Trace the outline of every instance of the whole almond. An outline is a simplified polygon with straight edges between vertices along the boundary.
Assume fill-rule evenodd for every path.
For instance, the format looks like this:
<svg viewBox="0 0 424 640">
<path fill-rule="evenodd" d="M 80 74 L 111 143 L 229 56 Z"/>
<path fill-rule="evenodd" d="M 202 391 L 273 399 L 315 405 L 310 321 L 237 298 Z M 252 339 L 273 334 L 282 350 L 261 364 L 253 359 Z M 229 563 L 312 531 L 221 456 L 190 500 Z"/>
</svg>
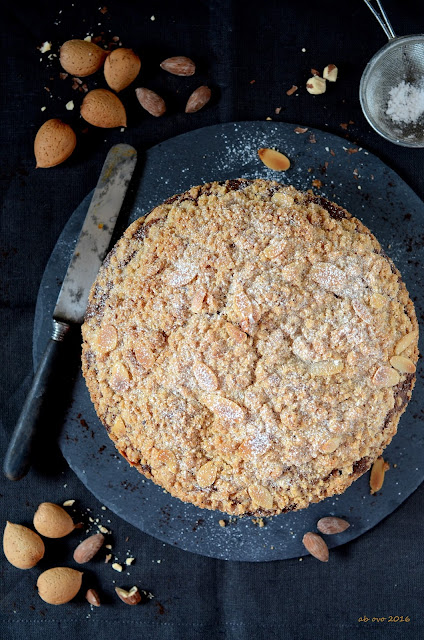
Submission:
<svg viewBox="0 0 424 640">
<path fill-rule="evenodd" d="M 195 113 L 206 105 L 209 101 L 211 97 L 211 90 L 206 86 L 201 86 L 194 91 L 190 96 L 187 102 L 185 109 L 185 113 Z"/>
<path fill-rule="evenodd" d="M 94 126 L 103 128 L 126 127 L 127 125 L 126 112 L 124 106 L 117 96 L 105 89 L 96 89 L 87 93 L 84 98 L 81 108 L 81 116 L 90 124 Z"/>
<path fill-rule="evenodd" d="M 101 548 L 104 542 L 104 538 L 103 534 L 99 533 L 91 536 L 82 541 L 76 548 L 73 555 L 74 560 L 79 564 L 85 563 L 91 560 Z"/>
<path fill-rule="evenodd" d="M 190 76 L 194 74 L 196 69 L 195 63 L 189 58 L 184 56 L 178 56 L 172 57 L 166 59 L 160 63 L 160 67 L 164 70 L 174 75 L 181 76 Z"/>
<path fill-rule="evenodd" d="M 43 558 L 45 551 L 44 543 L 39 535 L 27 527 L 7 521 L 3 538 L 3 547 L 4 553 L 8 561 L 14 566 L 21 569 L 28 569 L 33 567 Z"/>
<path fill-rule="evenodd" d="M 141 595 L 137 587 L 133 586 L 129 591 L 127 591 L 120 587 L 116 587 L 115 590 L 119 598 L 126 604 L 130 605 L 134 605 L 138 604 L 141 600 Z"/>
<path fill-rule="evenodd" d="M 312 532 L 307 532 L 303 537 L 302 541 L 305 547 L 310 554 L 319 560 L 323 562 L 328 562 L 329 558 L 329 551 L 327 546 L 324 540 L 319 535 Z"/>
<path fill-rule="evenodd" d="M 132 49 L 124 48 L 120 48 L 111 52 L 106 58 L 104 68 L 104 74 L 106 81 L 110 88 L 117 92 L 121 91 L 131 84 L 135 79 L 139 73 L 141 66 L 141 62 L 138 56 Z"/>
<path fill-rule="evenodd" d="M 107 56 L 107 52 L 102 49 L 94 43 L 83 40 L 74 39 L 65 42 L 60 49 L 60 62 L 65 71 L 74 76 L 83 77 L 89 76 L 99 70 Z"/>
<path fill-rule="evenodd" d="M 92 589 L 88 589 L 85 596 L 87 601 L 92 605 L 98 607 L 101 605 L 101 602 L 98 594 L 96 590 L 91 588 Z"/>
<path fill-rule="evenodd" d="M 38 594 L 44 601 L 50 604 L 57 605 L 67 603 L 75 597 L 81 587 L 82 581 L 82 572 L 66 567 L 56 567 L 45 571 L 39 576 L 37 582 Z"/>
<path fill-rule="evenodd" d="M 65 536 L 74 530 L 75 526 L 71 517 L 62 507 L 53 503 L 45 502 L 40 504 L 34 516 L 33 523 L 36 530 L 43 536 L 49 538 L 60 538 Z"/>
<path fill-rule="evenodd" d="M 67 124 L 58 119 L 50 119 L 43 124 L 38 131 L 34 143 L 34 152 L 36 160 L 36 168 L 48 168 L 56 166 L 66 160 L 73 152 L 76 146 L 76 136 L 72 128 Z"/>
<path fill-rule="evenodd" d="M 349 528 L 350 524 L 346 520 L 336 517 L 323 517 L 318 521 L 317 526 L 318 530 L 322 533 L 328 535 L 340 533 L 344 531 Z"/>
<path fill-rule="evenodd" d="M 143 87 L 136 89 L 136 95 L 139 102 L 141 106 L 153 116 L 158 117 L 162 116 L 166 110 L 166 105 L 164 100 L 158 94 L 151 90 Z"/>
</svg>

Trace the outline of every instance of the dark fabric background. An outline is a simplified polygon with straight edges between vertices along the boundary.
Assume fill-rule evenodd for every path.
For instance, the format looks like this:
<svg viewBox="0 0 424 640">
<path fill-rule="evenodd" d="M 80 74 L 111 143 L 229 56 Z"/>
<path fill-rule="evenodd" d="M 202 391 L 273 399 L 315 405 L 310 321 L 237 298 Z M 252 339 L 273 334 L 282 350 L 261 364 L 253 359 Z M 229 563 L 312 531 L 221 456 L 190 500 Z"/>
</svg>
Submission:
<svg viewBox="0 0 424 640">
<path fill-rule="evenodd" d="M 1 8 L 2 37 L 1 94 L 3 116 L 0 131 L 2 194 L 0 257 L 1 444 L 3 452 L 27 391 L 32 369 L 32 324 L 38 287 L 46 262 L 66 221 L 83 198 L 94 186 L 106 152 L 112 144 L 123 140 L 142 150 L 177 134 L 206 125 L 237 120 L 273 119 L 326 129 L 370 149 L 394 169 L 423 198 L 424 150 L 410 150 L 389 144 L 371 130 L 361 113 L 358 97 L 359 78 L 367 61 L 385 41 L 384 33 L 361 1 L 227 1 L 136 2 L 107 0 L 108 13 L 99 13 L 100 2 L 76 0 L 72 3 L 42 0 L 26 5 L 8 0 Z M 49 457 L 39 452 L 35 467 L 25 479 L 15 484 L 1 479 L 0 498 L 1 520 L 29 524 L 39 502 L 75 499 L 75 520 L 101 519 L 112 532 L 114 551 L 121 561 L 129 550 L 136 560 L 128 575 L 115 573 L 101 558 L 87 565 L 83 584 L 98 587 L 104 604 L 92 612 L 81 593 L 74 602 L 57 608 L 40 601 L 34 587 L 39 571 L 61 563 L 73 566 L 72 551 L 82 534 L 78 530 L 65 540 L 49 543 L 45 559 L 33 570 L 21 571 L 10 566 L 2 556 L 0 567 L 2 622 L 0 637 L 7 639 L 70 637 L 74 640 L 87 637 L 186 640 L 201 638 L 274 639 L 423 638 L 424 630 L 422 611 L 423 564 L 422 537 L 424 491 L 421 486 L 395 513 L 359 539 L 333 551 L 328 565 L 311 558 L 256 564 L 217 561 L 180 551 L 144 534 L 103 509 L 68 468 L 57 452 Z M 79 136 L 78 150 L 67 163 L 51 170 L 34 170 L 33 140 L 38 127 L 49 117 L 64 117 L 80 131 L 84 126 L 77 116 L 82 95 L 72 90 L 70 81 L 59 80 L 57 59 L 49 67 L 36 48 L 45 40 L 53 41 L 53 50 L 66 39 L 104 32 L 138 51 L 143 61 L 140 84 L 159 90 L 167 100 L 170 112 L 158 121 L 141 111 L 130 87 L 122 95 L 130 113 L 128 130 L 92 130 Z M 415 0 L 384 0 L 398 34 L 424 32 L 424 4 Z M 324 95 L 314 99 L 303 88 L 311 67 L 321 69 L 332 61 L 340 67 L 340 80 Z M 162 58 L 178 54 L 188 55 L 198 63 L 198 73 L 193 78 L 174 78 L 157 67 Z M 195 115 L 184 115 L 183 108 L 189 92 L 204 82 L 213 88 L 214 98 L 209 106 Z M 148 588 L 156 597 L 144 606 L 128 607 L 115 598 L 113 580 L 118 586 Z M 372 622 L 372 617 L 409 616 L 411 622 Z M 292 84 L 300 85 L 299 97 L 285 95 Z M 76 109 L 68 113 L 63 105 L 74 98 Z M 346 131 L 339 125 L 353 120 Z M 98 80 L 87 79 L 91 88 Z M 370 622 L 357 622 L 364 615 Z M 54 431 L 61 426 L 47 424 Z"/>
</svg>

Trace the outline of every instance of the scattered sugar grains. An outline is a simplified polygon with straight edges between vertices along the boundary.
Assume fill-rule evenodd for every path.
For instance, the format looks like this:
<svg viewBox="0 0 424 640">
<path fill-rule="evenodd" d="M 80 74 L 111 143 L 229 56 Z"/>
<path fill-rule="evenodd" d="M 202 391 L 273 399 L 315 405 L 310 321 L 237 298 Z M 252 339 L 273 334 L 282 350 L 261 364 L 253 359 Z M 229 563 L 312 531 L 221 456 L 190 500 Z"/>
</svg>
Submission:
<svg viewBox="0 0 424 640">
<path fill-rule="evenodd" d="M 393 122 L 408 124 L 417 122 L 424 112 L 424 84 L 418 85 L 413 85 L 402 80 L 398 85 L 389 90 L 389 98 L 386 113 L 391 118 Z"/>
</svg>

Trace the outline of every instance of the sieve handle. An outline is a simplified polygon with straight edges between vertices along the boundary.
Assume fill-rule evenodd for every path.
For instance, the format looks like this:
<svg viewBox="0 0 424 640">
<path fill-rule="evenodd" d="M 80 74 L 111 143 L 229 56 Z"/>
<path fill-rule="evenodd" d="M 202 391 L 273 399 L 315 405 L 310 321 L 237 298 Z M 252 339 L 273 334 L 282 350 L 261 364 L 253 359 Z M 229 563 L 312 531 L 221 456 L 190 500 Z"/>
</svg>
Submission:
<svg viewBox="0 0 424 640">
<path fill-rule="evenodd" d="M 378 10 L 372 5 L 370 0 L 363 0 L 373 14 L 379 23 L 388 39 L 390 40 L 396 38 L 396 35 L 393 29 L 386 13 L 384 9 L 381 4 L 380 0 L 376 0 L 378 6 Z"/>
</svg>

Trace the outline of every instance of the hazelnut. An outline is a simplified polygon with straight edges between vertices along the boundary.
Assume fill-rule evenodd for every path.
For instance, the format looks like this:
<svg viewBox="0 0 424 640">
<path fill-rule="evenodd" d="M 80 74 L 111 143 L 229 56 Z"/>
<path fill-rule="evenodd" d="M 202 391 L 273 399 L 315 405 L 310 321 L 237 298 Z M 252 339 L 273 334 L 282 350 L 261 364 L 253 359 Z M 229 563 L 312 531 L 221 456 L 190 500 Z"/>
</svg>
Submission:
<svg viewBox="0 0 424 640">
<path fill-rule="evenodd" d="M 318 76 L 313 76 L 309 78 L 306 84 L 306 88 L 309 93 L 313 95 L 319 95 L 325 93 L 326 89 L 326 80 Z"/>
<path fill-rule="evenodd" d="M 325 68 L 323 72 L 323 78 L 331 82 L 335 82 L 337 80 L 338 74 L 338 69 L 334 64 L 330 64 L 325 67 Z"/>
</svg>

